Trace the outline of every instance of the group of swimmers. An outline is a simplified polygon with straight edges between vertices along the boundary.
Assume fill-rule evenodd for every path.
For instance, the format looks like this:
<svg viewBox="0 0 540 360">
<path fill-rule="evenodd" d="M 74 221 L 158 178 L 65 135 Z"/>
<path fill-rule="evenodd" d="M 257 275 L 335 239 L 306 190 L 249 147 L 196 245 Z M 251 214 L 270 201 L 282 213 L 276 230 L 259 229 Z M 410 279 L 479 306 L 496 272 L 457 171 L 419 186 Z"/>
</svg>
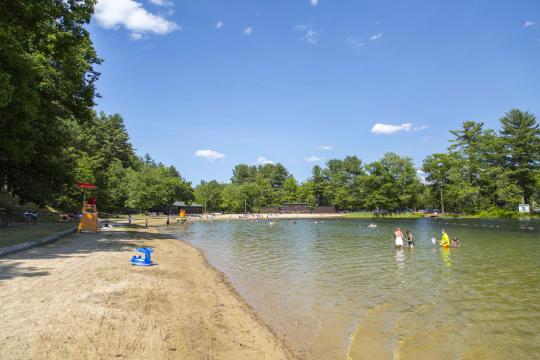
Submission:
<svg viewBox="0 0 540 360">
<path fill-rule="evenodd" d="M 441 232 L 442 234 L 441 239 L 439 242 L 440 246 L 444 248 L 456 247 L 460 247 L 461 243 L 457 237 L 453 237 L 451 241 L 448 234 L 444 228 Z M 400 228 L 398 227 L 394 229 L 395 248 L 404 248 L 404 236 Z M 406 230 L 406 237 L 409 248 L 414 248 L 414 236 L 410 230 Z M 433 239 L 433 243 L 435 244 L 437 240 Z"/>
</svg>

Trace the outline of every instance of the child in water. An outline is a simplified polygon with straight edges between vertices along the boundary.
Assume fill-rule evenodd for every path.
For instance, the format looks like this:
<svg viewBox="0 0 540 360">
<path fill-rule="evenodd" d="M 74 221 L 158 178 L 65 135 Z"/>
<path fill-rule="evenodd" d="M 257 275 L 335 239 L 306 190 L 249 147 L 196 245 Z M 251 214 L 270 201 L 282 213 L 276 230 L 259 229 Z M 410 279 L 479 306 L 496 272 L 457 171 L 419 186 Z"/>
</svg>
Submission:
<svg viewBox="0 0 540 360">
<path fill-rule="evenodd" d="M 394 233 L 395 243 L 395 247 L 401 249 L 403 248 L 403 235 L 400 228 L 399 227 L 395 229 Z"/>
<path fill-rule="evenodd" d="M 457 237 L 453 237 L 451 243 L 451 247 L 455 248 L 460 247 L 460 241 Z"/>
<path fill-rule="evenodd" d="M 408 244 L 409 248 L 414 248 L 414 235 L 409 231 L 411 230 L 406 230 L 407 240 L 408 238 Z"/>
</svg>

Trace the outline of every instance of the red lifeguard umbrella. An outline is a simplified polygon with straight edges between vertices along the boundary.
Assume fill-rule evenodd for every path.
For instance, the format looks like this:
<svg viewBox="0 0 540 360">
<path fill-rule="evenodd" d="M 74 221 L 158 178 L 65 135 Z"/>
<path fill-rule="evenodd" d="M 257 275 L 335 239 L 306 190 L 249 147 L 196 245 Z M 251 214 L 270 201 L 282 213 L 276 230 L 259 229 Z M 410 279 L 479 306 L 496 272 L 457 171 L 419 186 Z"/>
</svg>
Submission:
<svg viewBox="0 0 540 360">
<path fill-rule="evenodd" d="M 86 190 L 89 189 L 89 190 L 93 190 L 97 189 L 97 186 L 94 185 L 89 183 L 81 182 L 77 182 L 77 186 L 82 189 L 84 190 L 83 197 L 83 201 L 85 201 L 86 195 Z"/>
<path fill-rule="evenodd" d="M 85 189 L 90 189 L 92 190 L 97 189 L 97 186 L 94 185 L 89 183 L 81 182 L 77 182 L 77 186 L 80 188 Z"/>
</svg>

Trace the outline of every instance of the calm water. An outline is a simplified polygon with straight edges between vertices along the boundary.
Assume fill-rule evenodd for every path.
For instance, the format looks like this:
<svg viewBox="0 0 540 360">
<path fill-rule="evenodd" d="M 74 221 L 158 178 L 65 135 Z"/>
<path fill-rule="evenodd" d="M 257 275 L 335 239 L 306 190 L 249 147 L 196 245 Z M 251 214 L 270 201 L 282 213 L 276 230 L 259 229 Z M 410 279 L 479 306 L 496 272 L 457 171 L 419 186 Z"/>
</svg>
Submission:
<svg viewBox="0 0 540 360">
<path fill-rule="evenodd" d="M 242 296 L 296 353 L 304 358 L 325 359 L 430 359 L 531 359 L 540 357 L 540 221 L 521 221 L 439 220 L 421 219 L 398 221 L 372 221 L 379 226 L 375 229 L 366 228 L 371 221 L 279 221 L 272 225 L 265 223 L 233 222 L 198 223 L 177 231 L 177 236 L 202 249 L 212 265 L 225 273 Z M 392 231 L 396 225 L 415 233 L 416 248 L 396 251 L 393 246 Z M 440 237 L 440 230 L 443 226 L 462 240 L 462 248 L 445 250 L 434 246 L 430 240 L 433 236 Z"/>
</svg>

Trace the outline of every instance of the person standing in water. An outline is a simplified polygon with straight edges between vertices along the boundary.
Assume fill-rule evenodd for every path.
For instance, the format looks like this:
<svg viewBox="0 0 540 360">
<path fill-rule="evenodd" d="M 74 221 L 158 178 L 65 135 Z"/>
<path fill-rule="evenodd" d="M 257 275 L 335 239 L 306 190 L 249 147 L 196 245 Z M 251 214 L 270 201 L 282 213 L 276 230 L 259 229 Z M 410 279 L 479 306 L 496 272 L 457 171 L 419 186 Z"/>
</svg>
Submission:
<svg viewBox="0 0 540 360">
<path fill-rule="evenodd" d="M 440 243 L 441 246 L 445 248 L 449 248 L 450 246 L 450 242 L 449 237 L 445 229 L 442 229 L 442 237 Z"/>
<path fill-rule="evenodd" d="M 414 248 L 414 235 L 409 231 L 411 230 L 406 230 L 406 233 L 408 241 L 408 247 L 410 248 Z"/>
<path fill-rule="evenodd" d="M 403 246 L 403 235 L 399 227 L 397 227 L 394 232 L 395 242 L 395 247 L 398 248 L 402 248 Z"/>
</svg>

